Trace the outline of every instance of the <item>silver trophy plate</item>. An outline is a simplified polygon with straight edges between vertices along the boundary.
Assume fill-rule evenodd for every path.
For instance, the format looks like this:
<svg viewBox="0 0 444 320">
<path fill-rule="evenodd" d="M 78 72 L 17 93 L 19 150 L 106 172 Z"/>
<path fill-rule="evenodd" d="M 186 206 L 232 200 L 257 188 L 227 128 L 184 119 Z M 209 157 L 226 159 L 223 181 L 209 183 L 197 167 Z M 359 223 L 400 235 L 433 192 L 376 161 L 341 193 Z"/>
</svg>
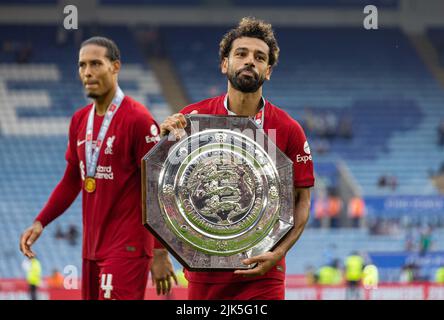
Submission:
<svg viewBox="0 0 444 320">
<path fill-rule="evenodd" d="M 293 227 L 293 163 L 257 125 L 248 117 L 229 116 L 187 115 L 187 126 L 182 133 L 183 137 L 177 141 L 173 138 L 165 137 L 143 158 L 142 170 L 143 202 L 143 223 L 169 250 L 187 269 L 197 271 L 244 269 L 251 267 L 241 263 L 243 259 L 261 254 L 274 248 L 282 237 Z"/>
</svg>

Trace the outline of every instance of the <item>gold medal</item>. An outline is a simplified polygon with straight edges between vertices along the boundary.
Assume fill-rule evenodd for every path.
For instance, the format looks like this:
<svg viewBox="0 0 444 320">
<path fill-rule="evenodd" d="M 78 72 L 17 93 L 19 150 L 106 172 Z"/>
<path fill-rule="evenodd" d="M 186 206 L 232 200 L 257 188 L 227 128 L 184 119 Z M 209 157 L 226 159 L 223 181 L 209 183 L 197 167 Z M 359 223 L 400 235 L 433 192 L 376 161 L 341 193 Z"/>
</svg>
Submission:
<svg viewBox="0 0 444 320">
<path fill-rule="evenodd" d="M 93 193 L 95 191 L 96 187 L 96 180 L 92 177 L 86 177 L 84 184 L 84 186 L 85 190 L 89 193 Z"/>
</svg>

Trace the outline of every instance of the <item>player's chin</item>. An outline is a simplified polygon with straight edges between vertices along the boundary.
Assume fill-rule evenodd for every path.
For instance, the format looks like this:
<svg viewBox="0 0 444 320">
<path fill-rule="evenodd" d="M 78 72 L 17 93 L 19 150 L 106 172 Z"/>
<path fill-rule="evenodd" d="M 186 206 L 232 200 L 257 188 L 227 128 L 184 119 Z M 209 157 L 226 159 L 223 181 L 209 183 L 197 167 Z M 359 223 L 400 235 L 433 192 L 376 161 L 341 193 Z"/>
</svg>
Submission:
<svg viewBox="0 0 444 320">
<path fill-rule="evenodd" d="M 256 81 L 249 81 L 247 82 L 241 82 L 239 86 L 242 92 L 247 93 L 253 93 L 257 91 L 259 87 Z"/>
<path fill-rule="evenodd" d="M 93 99 L 95 99 L 99 97 L 100 96 L 99 93 L 93 90 L 87 90 L 86 93 L 87 97 Z"/>
</svg>

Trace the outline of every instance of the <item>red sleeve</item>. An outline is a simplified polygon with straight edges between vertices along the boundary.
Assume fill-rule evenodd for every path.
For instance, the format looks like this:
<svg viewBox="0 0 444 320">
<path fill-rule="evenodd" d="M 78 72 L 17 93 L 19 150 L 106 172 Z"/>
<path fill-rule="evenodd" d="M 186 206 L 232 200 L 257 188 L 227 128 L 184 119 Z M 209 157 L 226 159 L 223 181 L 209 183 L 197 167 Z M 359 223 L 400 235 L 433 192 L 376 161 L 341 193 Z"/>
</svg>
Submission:
<svg viewBox="0 0 444 320">
<path fill-rule="evenodd" d="M 183 108 L 180 112 L 181 113 L 185 115 L 190 113 L 195 110 L 198 111 L 199 114 L 206 114 L 209 112 L 205 112 L 201 109 L 203 108 L 197 104 L 192 104 Z"/>
<path fill-rule="evenodd" d="M 74 116 L 71 121 L 69 131 L 69 137 L 67 149 L 65 155 L 65 159 L 70 163 L 76 166 L 78 166 L 79 160 L 78 161 L 77 148 L 77 140 L 76 142 L 77 134 L 76 135 L 77 127 L 77 122 L 75 116 Z"/>
<path fill-rule="evenodd" d="M 81 180 L 79 168 L 68 162 L 63 178 L 55 188 L 50 196 L 48 201 L 35 220 L 40 221 L 43 227 L 47 226 L 51 222 L 62 214 L 73 203 L 81 189 Z"/>
<path fill-rule="evenodd" d="M 147 113 L 141 116 L 137 117 L 134 127 L 135 155 L 139 168 L 140 168 L 142 159 L 160 139 L 159 135 L 160 131 L 159 127 L 155 120 Z"/>
<path fill-rule="evenodd" d="M 308 142 L 304 132 L 301 126 L 296 121 L 292 120 L 290 124 L 288 137 L 289 141 L 287 147 L 286 154 L 293 162 L 294 176 L 293 178 L 295 187 L 312 187 L 314 184 L 314 177 L 313 164 L 312 157 Z"/>
</svg>

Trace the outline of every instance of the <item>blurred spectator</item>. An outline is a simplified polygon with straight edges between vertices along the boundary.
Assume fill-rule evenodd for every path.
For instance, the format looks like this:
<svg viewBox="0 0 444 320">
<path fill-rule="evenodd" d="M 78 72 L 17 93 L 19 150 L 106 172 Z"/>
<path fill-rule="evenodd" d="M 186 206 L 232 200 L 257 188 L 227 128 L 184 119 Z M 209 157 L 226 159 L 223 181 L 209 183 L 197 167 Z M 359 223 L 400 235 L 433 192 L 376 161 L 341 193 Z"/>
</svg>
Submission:
<svg viewBox="0 0 444 320">
<path fill-rule="evenodd" d="M 60 226 L 61 225 L 57 225 L 56 230 L 54 236 L 56 239 L 61 240 L 59 239 L 64 239 L 65 237 L 65 235 Z"/>
<path fill-rule="evenodd" d="M 343 206 L 343 202 L 341 198 L 335 193 L 337 192 L 331 192 L 328 198 L 328 202 L 327 213 L 330 219 L 330 227 L 333 228 L 338 228 L 339 224 L 340 214 Z"/>
<path fill-rule="evenodd" d="M 364 264 L 364 260 L 361 255 L 360 256 L 358 252 L 354 252 L 346 258 L 344 265 L 345 265 L 345 278 L 347 286 L 346 291 L 346 300 L 361 300 L 360 291 L 360 283 L 362 279 L 363 273 Z"/>
<path fill-rule="evenodd" d="M 36 257 L 30 259 L 26 258 L 23 262 L 22 266 L 24 270 L 26 273 L 26 279 L 29 287 L 30 299 L 33 300 L 37 300 L 37 292 L 41 282 L 41 278 L 42 270 L 40 262 Z"/>
<path fill-rule="evenodd" d="M 377 266 L 370 262 L 364 267 L 363 271 L 362 282 L 365 289 L 377 289 L 379 281 L 379 272 Z"/>
<path fill-rule="evenodd" d="M 381 188 L 389 187 L 390 188 L 393 190 L 396 190 L 398 183 L 396 176 L 390 175 L 385 174 L 385 175 L 380 176 L 378 180 L 378 187 Z"/>
<path fill-rule="evenodd" d="M 444 147 L 444 119 L 442 119 L 437 129 L 438 137 L 438 144 L 440 147 Z"/>
<path fill-rule="evenodd" d="M 311 285 L 315 285 L 318 281 L 314 266 L 312 266 L 310 265 L 305 268 L 305 275 L 306 285 L 311 286 Z"/>
<path fill-rule="evenodd" d="M 58 225 L 54 235 L 56 239 L 66 239 L 70 245 L 75 246 L 77 243 L 79 235 L 79 231 L 75 225 L 71 224 L 72 225 L 69 225 L 68 229 L 65 233 Z"/>
<path fill-rule="evenodd" d="M 371 234 L 376 235 L 399 235 L 401 232 L 401 228 L 400 224 L 399 219 L 387 218 L 383 218 L 379 217 L 375 219 L 369 224 L 369 229 Z"/>
<path fill-rule="evenodd" d="M 320 268 L 318 278 L 318 284 L 323 285 L 340 285 L 342 282 L 342 272 L 339 265 L 339 260 L 335 260 L 332 264 L 328 265 L 326 265 Z"/>
<path fill-rule="evenodd" d="M 344 116 L 339 120 L 338 129 L 338 133 L 339 137 L 347 139 L 351 139 L 353 138 L 352 121 L 351 117 L 347 115 L 348 116 Z"/>
<path fill-rule="evenodd" d="M 365 203 L 361 196 L 356 195 L 356 196 L 350 198 L 348 202 L 348 205 L 347 210 L 348 216 L 352 221 L 352 225 L 355 229 L 361 226 L 361 222 L 366 212 Z"/>
<path fill-rule="evenodd" d="M 313 225 L 315 228 L 319 228 L 323 226 L 323 221 L 327 218 L 328 214 L 328 205 L 327 201 L 323 195 L 319 195 L 314 201 L 314 221 Z"/>
<path fill-rule="evenodd" d="M 78 231 L 76 226 L 74 225 L 70 225 L 67 232 L 66 237 L 70 245 L 75 246 L 77 243 L 78 238 L 79 234 L 79 231 Z"/>
<path fill-rule="evenodd" d="M 387 176 L 385 175 L 383 175 L 379 177 L 378 182 L 378 187 L 382 188 L 387 186 Z"/>
<path fill-rule="evenodd" d="M 420 241 L 420 255 L 422 256 L 426 254 L 431 248 L 433 243 L 433 231 L 431 227 L 429 226 L 428 226 L 421 232 Z"/>
<path fill-rule="evenodd" d="M 408 227 L 405 234 L 405 250 L 408 252 L 412 252 L 416 249 L 416 245 L 417 239 L 416 232 L 415 228 L 411 227 Z"/>
<path fill-rule="evenodd" d="M 62 274 L 56 269 L 54 269 L 51 275 L 51 276 L 48 277 L 47 282 L 49 288 L 63 288 L 64 282 L 64 278 Z"/>
<path fill-rule="evenodd" d="M 441 267 L 436 270 L 435 277 L 435 282 L 439 284 L 444 285 L 444 263 Z"/>
<path fill-rule="evenodd" d="M 412 264 L 407 264 L 402 267 L 402 268 L 399 281 L 402 283 L 410 283 L 414 281 L 415 280 L 415 276 L 414 265 Z"/>
</svg>

